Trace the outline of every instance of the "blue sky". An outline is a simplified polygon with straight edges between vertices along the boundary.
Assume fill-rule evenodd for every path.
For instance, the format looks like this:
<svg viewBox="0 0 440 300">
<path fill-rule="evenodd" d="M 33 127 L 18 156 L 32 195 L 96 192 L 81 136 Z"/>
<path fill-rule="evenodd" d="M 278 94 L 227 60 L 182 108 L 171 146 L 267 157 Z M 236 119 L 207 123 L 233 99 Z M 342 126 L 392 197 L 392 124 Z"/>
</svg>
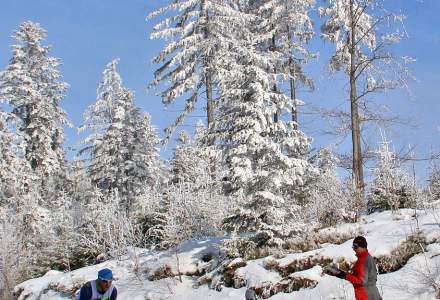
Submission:
<svg viewBox="0 0 440 300">
<path fill-rule="evenodd" d="M 152 58 L 160 49 L 163 44 L 159 41 L 151 41 L 148 36 L 155 21 L 146 21 L 147 14 L 153 9 L 161 6 L 166 1 L 156 0 L 1 0 L 0 9 L 0 69 L 5 68 L 11 56 L 10 46 L 13 42 L 10 37 L 22 22 L 29 20 L 40 23 L 48 32 L 47 43 L 53 46 L 51 55 L 60 58 L 63 63 L 61 69 L 65 81 L 71 85 L 63 105 L 75 127 L 81 124 L 83 111 L 96 99 L 96 89 L 106 64 L 114 58 L 120 58 L 119 71 L 126 86 L 136 92 L 136 104 L 151 114 L 153 123 L 158 127 L 160 132 L 171 123 L 179 106 L 165 111 L 159 97 L 155 96 L 153 91 L 146 91 L 147 82 L 151 80 L 154 67 L 151 63 Z M 438 88 L 440 84 L 440 18 L 437 14 L 440 10 L 440 0 L 394 0 L 390 2 L 394 10 L 400 10 L 407 15 L 406 28 L 410 36 L 394 50 L 400 55 L 408 55 L 416 58 L 413 68 L 417 81 L 411 85 L 411 96 L 403 92 L 395 92 L 375 97 L 377 102 L 389 105 L 392 111 L 404 118 L 411 118 L 418 127 L 396 126 L 387 133 L 396 150 L 410 144 L 416 146 L 416 156 L 425 157 L 431 149 L 440 151 L 440 119 L 440 109 Z M 341 76 L 331 77 L 325 72 L 325 64 L 333 46 L 316 38 L 311 45 L 312 49 L 320 53 L 320 60 L 306 67 L 318 88 L 314 93 L 302 92 L 299 97 L 313 106 L 323 105 L 330 107 L 339 106 L 349 108 L 344 92 L 346 83 Z M 314 138 L 314 147 L 334 143 L 334 137 L 319 135 L 320 129 L 326 126 L 317 116 L 305 116 L 300 114 L 300 122 L 305 131 Z M 75 129 L 66 129 L 67 139 L 66 146 L 75 146 L 80 139 Z M 192 131 L 192 125 L 198 116 L 204 116 L 203 110 L 197 110 L 182 128 Z M 425 177 L 426 162 L 417 162 L 416 167 L 419 176 Z M 340 145 L 340 151 L 349 151 L 349 138 Z M 370 135 L 367 141 L 376 147 L 378 139 Z M 164 157 L 170 156 L 170 146 L 164 153 Z"/>
</svg>

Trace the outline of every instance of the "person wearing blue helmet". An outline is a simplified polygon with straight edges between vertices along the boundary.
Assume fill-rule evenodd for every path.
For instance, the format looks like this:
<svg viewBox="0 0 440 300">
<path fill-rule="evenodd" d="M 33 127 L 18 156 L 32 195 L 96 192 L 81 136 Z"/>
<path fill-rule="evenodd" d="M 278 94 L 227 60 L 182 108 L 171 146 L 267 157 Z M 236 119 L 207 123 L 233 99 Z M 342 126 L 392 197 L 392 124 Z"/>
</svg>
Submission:
<svg viewBox="0 0 440 300">
<path fill-rule="evenodd" d="M 98 279 L 90 281 L 83 285 L 76 299 L 77 300 L 117 300 L 117 289 L 112 285 L 113 277 L 112 271 L 107 268 L 103 268 L 98 273 Z"/>
</svg>

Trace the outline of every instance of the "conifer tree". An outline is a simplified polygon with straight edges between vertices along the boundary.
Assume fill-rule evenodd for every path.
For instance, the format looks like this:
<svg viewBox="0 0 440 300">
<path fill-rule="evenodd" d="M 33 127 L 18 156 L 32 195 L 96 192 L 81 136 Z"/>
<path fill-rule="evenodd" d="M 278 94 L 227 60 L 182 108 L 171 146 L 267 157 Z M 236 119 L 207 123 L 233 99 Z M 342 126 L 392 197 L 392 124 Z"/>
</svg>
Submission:
<svg viewBox="0 0 440 300">
<path fill-rule="evenodd" d="M 223 40 L 223 32 L 227 30 L 230 19 L 235 12 L 229 5 L 230 1 L 212 0 L 179 0 L 169 1 L 168 5 L 151 13 L 149 19 L 165 13 L 166 17 L 155 26 L 151 38 L 155 39 L 162 38 L 169 41 L 159 54 L 152 60 L 161 66 L 154 73 L 155 78 L 149 86 L 153 87 L 163 83 L 167 84 L 165 89 L 159 93 L 165 106 L 169 105 L 181 97 L 185 97 L 185 105 L 182 111 L 171 126 L 166 129 L 167 138 L 171 135 L 175 127 L 182 123 L 187 115 L 194 110 L 196 104 L 205 92 L 206 98 L 207 124 L 209 129 L 213 125 L 215 104 L 214 99 L 214 91 L 216 67 L 213 63 L 213 59 L 217 56 L 222 54 L 218 52 L 219 46 Z M 211 145 L 214 141 L 208 141 Z"/>
<path fill-rule="evenodd" d="M 125 97 L 129 97 L 124 102 L 126 106 L 126 113 L 122 131 L 122 145 L 124 145 L 124 156 L 123 160 L 124 164 L 121 166 L 122 174 L 122 184 L 125 196 L 126 206 L 131 207 L 135 200 L 136 196 L 140 195 L 145 186 L 153 187 L 161 182 L 161 167 L 159 159 L 159 146 L 160 140 L 157 134 L 156 128 L 152 125 L 149 113 L 142 113 L 139 108 L 134 105 L 133 93 L 127 93 Z"/>
<path fill-rule="evenodd" d="M 288 235 L 291 229 L 287 223 L 285 201 L 282 190 L 288 186 L 295 187 L 301 186 L 313 168 L 303 156 L 308 150 L 310 141 L 303 133 L 295 129 L 292 122 L 274 119 L 274 114 L 285 111 L 290 112 L 293 100 L 273 88 L 279 74 L 274 72 L 275 68 L 280 62 L 280 53 L 276 51 L 262 51 L 258 45 L 269 42 L 272 37 L 268 24 L 261 21 L 260 17 L 252 13 L 252 3 L 244 1 L 237 8 L 242 12 L 244 25 L 231 29 L 223 54 L 218 60 L 217 65 L 221 67 L 218 72 L 220 94 L 218 119 L 216 123 L 216 132 L 219 142 L 225 153 L 225 160 L 229 169 L 229 181 L 231 185 L 231 191 L 244 194 L 247 199 L 239 213 L 225 219 L 226 230 L 238 232 L 253 232 L 265 243 L 281 245 L 283 241 L 279 239 Z"/>
<path fill-rule="evenodd" d="M 103 77 L 97 89 L 97 98 L 94 104 L 90 105 L 84 115 L 84 123 L 78 130 L 83 131 L 88 130 L 92 132 L 83 140 L 84 147 L 80 150 L 80 154 L 89 154 L 88 172 L 93 184 L 102 187 L 110 188 L 111 184 L 111 178 L 116 175 L 110 174 L 106 168 L 112 168 L 106 161 L 110 153 L 106 153 L 109 147 L 108 132 L 115 128 L 113 124 L 119 122 L 120 127 L 121 125 L 123 111 L 117 109 L 117 105 L 119 98 L 123 91 L 122 82 L 120 76 L 116 70 L 116 66 L 119 60 L 112 60 L 107 66 L 103 73 Z M 118 156 L 118 153 L 113 154 Z"/>
<path fill-rule="evenodd" d="M 85 114 L 85 121 L 80 130 L 90 129 L 91 133 L 84 141 L 85 146 L 79 152 L 89 155 L 88 172 L 93 183 L 103 190 L 107 191 L 109 195 L 117 191 L 122 205 L 129 212 L 132 208 L 134 197 L 140 193 L 143 184 L 154 184 L 155 174 L 158 170 L 158 158 L 159 152 L 158 148 L 159 140 L 155 129 L 151 124 L 149 115 L 140 113 L 139 109 L 134 104 L 134 94 L 123 86 L 121 78 L 116 69 L 117 60 L 112 60 L 103 73 L 103 78 L 98 88 L 96 102 L 90 106 Z"/>
<path fill-rule="evenodd" d="M 190 136 L 185 130 L 181 132 L 175 150 L 174 148 L 173 156 L 171 163 L 173 177 L 171 181 L 174 183 L 183 182 L 194 184 L 196 186 L 205 184 L 209 181 L 215 184 L 219 182 L 222 170 L 220 163 L 220 153 L 216 146 L 208 146 L 206 142 L 207 137 L 207 132 L 203 123 L 200 120 L 196 125 L 196 130 L 194 136 Z"/>
<path fill-rule="evenodd" d="M 0 206 L 7 210 L 11 209 L 15 211 L 20 211 L 21 207 L 25 204 L 27 198 L 26 194 L 36 189 L 36 184 L 38 178 L 31 168 L 24 156 L 25 150 L 25 145 L 23 139 L 18 136 L 14 131 L 17 119 L 12 113 L 0 110 L 0 193 Z"/>
<path fill-rule="evenodd" d="M 269 33 L 272 37 L 264 47 L 264 51 L 276 51 L 282 54 L 283 58 L 275 68 L 274 72 L 281 70 L 290 77 L 286 78 L 279 78 L 285 81 L 289 81 L 290 97 L 292 101 L 291 117 L 296 129 L 298 122 L 298 105 L 303 103 L 298 98 L 298 87 L 302 85 L 313 90 L 314 86 L 312 80 L 305 72 L 302 66 L 316 56 L 307 49 L 306 45 L 314 35 L 312 19 L 309 14 L 314 4 L 315 0 L 261 0 L 259 1 L 253 1 L 253 7 L 254 13 L 262 17 L 268 25 Z M 274 90 L 279 89 L 280 82 L 274 85 Z"/>
<path fill-rule="evenodd" d="M 46 36 L 46 31 L 37 23 L 28 21 L 23 23 L 13 37 L 17 43 L 13 47 L 13 55 L 8 66 L 0 75 L 0 98 L 5 99 L 12 108 L 12 112 L 18 121 L 17 128 L 17 134 L 23 139 L 25 150 L 25 157 L 34 171 L 39 174 L 42 181 L 48 176 L 57 172 L 64 164 L 64 152 L 62 145 L 64 139 L 63 126 L 70 124 L 65 113 L 60 105 L 68 85 L 61 81 L 61 74 L 58 68 L 60 64 L 59 59 L 49 56 L 50 47 L 41 45 Z"/>
</svg>

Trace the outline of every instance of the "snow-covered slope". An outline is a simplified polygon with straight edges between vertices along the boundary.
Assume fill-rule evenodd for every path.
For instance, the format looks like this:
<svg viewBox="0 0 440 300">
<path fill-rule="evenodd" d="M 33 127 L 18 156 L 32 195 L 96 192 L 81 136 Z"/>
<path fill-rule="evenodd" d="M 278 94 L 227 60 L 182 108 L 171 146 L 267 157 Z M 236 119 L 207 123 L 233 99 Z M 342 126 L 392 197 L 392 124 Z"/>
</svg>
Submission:
<svg viewBox="0 0 440 300">
<path fill-rule="evenodd" d="M 119 292 L 119 299 L 174 299 L 184 300 L 223 299 L 240 300 L 244 299 L 245 286 L 240 288 L 224 287 L 219 291 L 210 288 L 208 284 L 198 285 L 197 281 L 220 252 L 221 237 L 188 241 L 182 244 L 178 252 L 160 252 L 156 253 L 134 248 L 128 256 L 118 260 L 113 260 L 67 273 L 51 271 L 42 277 L 29 280 L 17 286 L 16 291 L 20 299 L 50 299 L 54 300 L 71 299 L 70 293 L 74 293 L 82 283 L 95 278 L 98 270 L 107 266 L 113 270 L 116 278 L 114 282 Z M 384 299 L 435 299 L 434 284 L 429 284 L 430 280 L 440 283 L 440 229 L 439 222 L 440 210 L 417 211 L 417 219 L 415 210 L 401 210 L 394 214 L 390 212 L 377 213 L 365 217 L 357 224 L 343 224 L 337 227 L 323 230 L 318 234 L 322 236 L 343 236 L 361 233 L 366 236 L 371 254 L 376 257 L 382 257 L 383 261 L 392 261 L 397 249 L 410 237 L 420 232 L 429 245 L 425 248 L 422 242 L 419 246 L 426 250 L 409 259 L 405 266 L 391 273 L 379 275 L 378 286 Z M 281 257 L 268 257 L 247 262 L 245 266 L 235 270 L 235 276 L 242 279 L 246 284 L 264 288 L 280 284 L 287 279 L 298 278 L 309 280 L 314 283 L 315 287 L 287 293 L 280 292 L 269 298 L 274 300 L 313 299 L 354 299 L 353 289 L 348 282 L 322 274 L 322 267 L 314 261 L 332 261 L 336 263 L 353 263 L 356 258 L 351 248 L 352 240 L 347 240 L 339 244 L 324 244 L 323 248 L 301 253 L 288 254 Z M 279 270 L 300 261 L 312 262 L 311 268 L 283 275 Z M 186 274 L 152 281 L 152 277 L 158 278 L 172 273 Z"/>
</svg>

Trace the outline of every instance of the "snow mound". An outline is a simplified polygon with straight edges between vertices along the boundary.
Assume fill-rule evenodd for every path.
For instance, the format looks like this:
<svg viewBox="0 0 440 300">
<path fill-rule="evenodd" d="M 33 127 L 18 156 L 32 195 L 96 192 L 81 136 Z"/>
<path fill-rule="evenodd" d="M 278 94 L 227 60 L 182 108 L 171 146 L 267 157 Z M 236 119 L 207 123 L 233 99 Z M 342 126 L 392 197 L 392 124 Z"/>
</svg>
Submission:
<svg viewBox="0 0 440 300">
<path fill-rule="evenodd" d="M 202 285 L 198 285 L 198 279 L 204 274 L 209 274 L 220 262 L 221 252 L 220 244 L 227 238 L 209 238 L 205 239 L 185 241 L 176 251 L 153 252 L 135 248 L 125 257 L 65 273 L 56 271 L 49 271 L 44 276 L 26 281 L 15 287 L 18 300 L 37 300 L 42 299 L 61 300 L 70 299 L 84 282 L 95 279 L 98 270 L 105 267 L 112 269 L 115 275 L 114 283 L 118 290 L 120 299 L 184 299 L 242 300 L 247 286 L 254 286 L 264 298 L 280 300 L 305 299 L 354 299 L 353 288 L 348 282 L 322 273 L 322 267 L 329 263 L 344 263 L 350 266 L 356 259 L 351 248 L 352 239 L 337 244 L 325 243 L 321 248 L 301 253 L 288 254 L 283 257 L 271 256 L 246 262 L 240 259 L 233 260 L 228 262 L 229 267 L 234 270 L 234 279 L 240 278 L 238 288 L 226 287 L 217 290 L 210 288 L 210 281 Z M 417 235 L 423 236 L 428 246 L 421 245 L 419 253 L 409 258 L 405 265 L 394 272 L 379 275 L 377 285 L 384 299 L 434 299 L 437 292 L 435 283 L 440 283 L 440 227 L 436 218 L 440 210 L 422 211 L 403 209 L 396 213 L 387 212 L 377 213 L 364 217 L 357 223 L 340 225 L 336 227 L 323 230 L 327 235 L 330 231 L 341 235 L 356 232 L 363 232 L 367 239 L 370 253 L 375 257 L 391 257 L 400 246 L 412 236 Z M 156 271 L 166 266 L 169 273 L 165 277 L 152 278 Z"/>
</svg>

